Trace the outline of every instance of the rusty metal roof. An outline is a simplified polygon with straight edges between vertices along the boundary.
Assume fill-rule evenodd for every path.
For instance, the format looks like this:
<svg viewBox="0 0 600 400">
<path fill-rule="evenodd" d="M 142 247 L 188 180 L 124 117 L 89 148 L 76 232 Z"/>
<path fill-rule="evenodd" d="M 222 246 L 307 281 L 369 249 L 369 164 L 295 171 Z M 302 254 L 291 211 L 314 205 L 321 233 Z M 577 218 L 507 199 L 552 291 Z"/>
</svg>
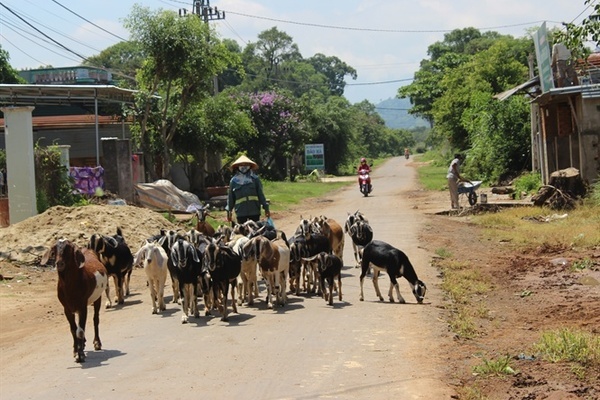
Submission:
<svg viewBox="0 0 600 400">
<path fill-rule="evenodd" d="M 44 85 L 22 84 L 0 84 L 0 106 L 47 105 L 59 105 L 70 104 L 76 102 L 93 102 L 97 99 L 99 102 L 122 103 L 133 103 L 136 91 L 122 88 L 112 85 Z"/>
</svg>

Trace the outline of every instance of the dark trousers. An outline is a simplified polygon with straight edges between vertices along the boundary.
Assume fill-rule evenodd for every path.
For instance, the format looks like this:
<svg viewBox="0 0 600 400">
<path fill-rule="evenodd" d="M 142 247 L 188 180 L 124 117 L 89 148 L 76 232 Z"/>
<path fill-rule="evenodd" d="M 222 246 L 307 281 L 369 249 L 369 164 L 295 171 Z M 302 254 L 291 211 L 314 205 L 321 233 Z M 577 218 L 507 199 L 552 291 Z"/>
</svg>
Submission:
<svg viewBox="0 0 600 400">
<path fill-rule="evenodd" d="M 237 216 L 237 223 L 242 224 L 248 220 L 252 220 L 256 222 L 258 222 L 260 218 L 260 215 L 254 215 L 250 216 Z"/>
</svg>

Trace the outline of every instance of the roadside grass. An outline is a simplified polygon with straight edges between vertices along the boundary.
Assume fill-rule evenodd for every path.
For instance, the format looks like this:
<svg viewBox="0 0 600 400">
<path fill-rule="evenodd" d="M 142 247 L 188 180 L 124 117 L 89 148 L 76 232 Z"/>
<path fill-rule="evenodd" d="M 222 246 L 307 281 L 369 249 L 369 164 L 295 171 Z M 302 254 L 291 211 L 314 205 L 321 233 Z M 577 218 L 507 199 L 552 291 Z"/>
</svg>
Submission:
<svg viewBox="0 0 600 400">
<path fill-rule="evenodd" d="M 441 287 L 450 301 L 446 308 L 449 312 L 449 324 L 453 332 L 459 337 L 465 339 L 471 339 L 475 337 L 479 334 L 474 318 L 486 318 L 489 314 L 489 310 L 481 303 L 476 304 L 474 300 L 483 295 L 490 290 L 489 284 L 481 276 L 479 272 L 468 263 L 458 261 L 453 259 L 450 253 L 441 249 L 435 252 L 442 258 L 434 261 L 435 266 L 441 270 L 443 278 Z M 446 254 L 445 257 L 440 254 Z"/>
<path fill-rule="evenodd" d="M 555 211 L 548 208 L 530 207 L 509 208 L 497 213 L 482 214 L 470 216 L 470 222 L 483 228 L 483 239 L 496 243 L 503 243 L 516 251 L 529 252 L 539 249 L 589 251 L 595 249 L 600 241 L 600 184 L 587 199 L 574 210 L 566 211 Z M 432 262 L 441 272 L 442 280 L 441 287 L 447 297 L 448 323 L 452 331 L 459 338 L 468 340 L 486 334 L 478 321 L 491 318 L 485 303 L 485 297 L 492 287 L 479 273 L 477 266 L 468 261 L 456 259 L 449 248 L 439 248 L 434 250 L 437 257 Z M 550 362 L 570 362 L 572 373 L 581 379 L 597 373 L 600 363 L 600 337 L 583 331 L 563 329 L 544 333 L 534 347 L 540 357 Z M 483 358 L 481 363 L 471 371 L 486 380 L 494 376 L 504 376 L 516 373 L 510 363 L 511 359 L 509 355 L 495 359 Z M 422 186 L 429 190 L 446 190 L 445 167 L 430 161 L 418 169 Z M 458 394 L 460 400 L 485 399 L 478 382 L 461 388 Z M 597 268 L 598 262 L 586 257 L 573 262 L 571 269 L 575 271 Z"/>
<path fill-rule="evenodd" d="M 322 196 L 334 191 L 342 187 L 348 186 L 351 182 L 285 182 L 263 181 L 263 187 L 265 195 L 270 203 L 270 210 L 278 212 L 285 211 L 298 204 L 303 200 L 309 198 L 313 198 Z"/>
<path fill-rule="evenodd" d="M 508 209 L 498 213 L 481 215 L 472 218 L 472 222 L 485 228 L 486 237 L 495 241 L 510 242 L 522 251 L 528 251 L 542 247 L 569 249 L 592 249 L 600 242 L 600 207 L 586 204 L 568 212 L 558 212 L 545 208 L 535 208 L 529 207 Z"/>
<path fill-rule="evenodd" d="M 600 366 L 600 336 L 578 329 L 564 328 L 556 330 L 542 333 L 541 337 L 534 347 L 535 351 L 538 352 L 543 359 L 554 363 L 561 362 L 571 362 L 576 363 L 575 370 L 580 369 L 577 367 L 591 367 L 597 370 Z"/>
<path fill-rule="evenodd" d="M 426 163 L 419 167 L 417 172 L 421 185 L 427 190 L 443 191 L 447 189 L 447 182 L 446 175 L 448 167 L 437 163 L 436 161 L 432 160 L 427 161 L 424 157 L 418 155 L 418 161 Z"/>
<path fill-rule="evenodd" d="M 511 359 L 512 359 L 510 355 L 505 355 L 495 359 L 489 359 L 483 358 L 480 364 L 473 367 L 473 373 L 478 375 L 487 376 L 496 376 L 513 375 L 517 373 L 511 365 Z"/>
<path fill-rule="evenodd" d="M 316 181 L 294 182 L 280 182 L 263 180 L 262 182 L 265 195 L 269 202 L 271 212 L 285 212 L 302 201 L 309 198 L 321 197 L 350 184 L 352 182 L 324 182 Z M 211 210 L 210 215 L 214 218 L 207 218 L 207 220 L 215 229 L 226 220 L 226 212 L 223 210 Z M 188 224 L 194 226 L 196 222 L 196 218 L 192 218 Z"/>
</svg>

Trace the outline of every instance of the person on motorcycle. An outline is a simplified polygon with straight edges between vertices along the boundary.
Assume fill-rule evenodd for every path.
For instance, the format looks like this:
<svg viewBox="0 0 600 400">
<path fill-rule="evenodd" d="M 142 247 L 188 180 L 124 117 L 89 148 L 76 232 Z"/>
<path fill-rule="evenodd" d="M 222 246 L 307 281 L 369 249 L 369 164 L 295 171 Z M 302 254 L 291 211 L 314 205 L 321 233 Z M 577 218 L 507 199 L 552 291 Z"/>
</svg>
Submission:
<svg viewBox="0 0 600 400">
<path fill-rule="evenodd" d="M 362 171 L 366 171 L 366 173 L 370 173 L 371 172 L 371 168 L 367 161 L 365 157 L 361 158 L 359 166 L 357 171 L 359 175 L 358 184 L 359 182 L 359 189 L 360 187 L 360 182 L 361 184 L 360 177 Z"/>
</svg>

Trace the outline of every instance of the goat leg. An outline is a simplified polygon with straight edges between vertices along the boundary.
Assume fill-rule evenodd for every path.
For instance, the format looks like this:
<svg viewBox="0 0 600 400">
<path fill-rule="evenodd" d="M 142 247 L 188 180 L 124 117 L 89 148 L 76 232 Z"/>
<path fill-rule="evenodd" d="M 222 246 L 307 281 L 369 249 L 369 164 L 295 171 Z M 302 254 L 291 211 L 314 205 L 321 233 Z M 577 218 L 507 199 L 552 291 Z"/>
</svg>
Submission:
<svg viewBox="0 0 600 400">
<path fill-rule="evenodd" d="M 375 269 L 374 268 L 373 277 L 373 283 L 376 293 L 380 301 L 384 301 L 383 296 L 382 296 L 379 288 L 378 281 L 379 271 Z"/>
</svg>

